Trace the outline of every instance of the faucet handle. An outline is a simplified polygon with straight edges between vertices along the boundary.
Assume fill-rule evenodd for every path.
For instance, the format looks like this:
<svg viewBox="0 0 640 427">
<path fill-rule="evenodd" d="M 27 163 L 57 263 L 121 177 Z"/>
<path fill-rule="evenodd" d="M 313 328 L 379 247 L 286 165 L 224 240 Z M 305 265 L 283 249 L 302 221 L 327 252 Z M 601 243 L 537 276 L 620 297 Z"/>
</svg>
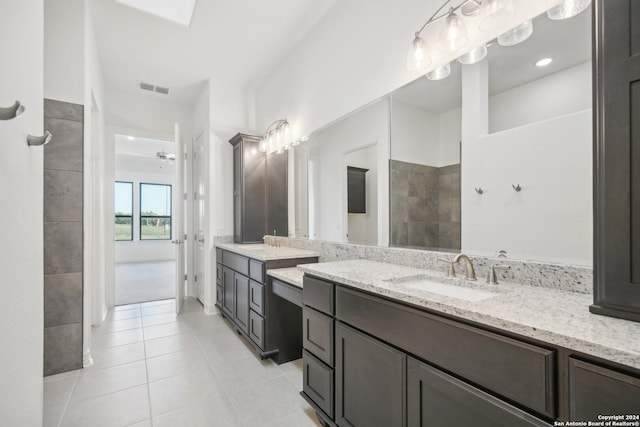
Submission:
<svg viewBox="0 0 640 427">
<path fill-rule="evenodd" d="M 449 264 L 448 265 L 447 274 L 446 272 L 447 277 L 456 277 L 456 274 L 453 261 L 451 259 L 445 258 L 437 258 L 437 261 L 445 263 Z"/>
<path fill-rule="evenodd" d="M 497 277 L 495 270 L 509 270 L 511 266 L 507 265 L 492 264 L 489 269 L 486 281 L 487 284 L 491 284 L 496 285 L 498 284 Z"/>
</svg>

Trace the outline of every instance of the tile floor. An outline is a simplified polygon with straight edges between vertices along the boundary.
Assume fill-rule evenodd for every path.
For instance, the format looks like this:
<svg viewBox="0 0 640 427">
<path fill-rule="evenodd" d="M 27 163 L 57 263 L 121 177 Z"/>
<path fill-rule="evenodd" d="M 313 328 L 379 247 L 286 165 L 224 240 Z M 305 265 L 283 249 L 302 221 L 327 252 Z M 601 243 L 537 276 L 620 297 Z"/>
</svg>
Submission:
<svg viewBox="0 0 640 427">
<path fill-rule="evenodd" d="M 115 273 L 115 280 L 116 284 L 115 297 L 116 305 L 121 305 L 141 302 L 154 301 L 172 298 L 175 298 L 175 260 L 121 263 L 116 264 Z"/>
<path fill-rule="evenodd" d="M 93 330 L 92 343 L 93 367 L 44 378 L 44 426 L 154 426 L 223 427 L 247 426 L 318 427 L 314 412 L 299 395 L 302 383 L 302 368 L 300 360 L 278 366 L 270 360 L 261 361 L 243 340 L 219 314 L 206 316 L 197 300 L 187 299 L 182 314 L 175 316 L 173 300 L 119 306 L 109 312 L 106 322 Z"/>
</svg>

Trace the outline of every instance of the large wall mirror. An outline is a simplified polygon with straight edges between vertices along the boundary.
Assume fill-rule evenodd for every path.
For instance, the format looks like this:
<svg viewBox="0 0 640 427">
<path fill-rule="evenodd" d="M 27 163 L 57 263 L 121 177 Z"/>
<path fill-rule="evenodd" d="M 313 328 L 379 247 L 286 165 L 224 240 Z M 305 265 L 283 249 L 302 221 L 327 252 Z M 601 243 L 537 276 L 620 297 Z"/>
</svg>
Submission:
<svg viewBox="0 0 640 427">
<path fill-rule="evenodd" d="M 296 147 L 294 153 L 295 196 L 291 210 L 295 213 L 295 236 L 322 240 L 423 249 L 491 256 L 501 249 L 511 258 L 583 265 L 592 264 L 592 216 L 591 12 L 590 8 L 577 16 L 563 21 L 551 21 L 545 13 L 533 20 L 533 34 L 521 44 L 507 47 L 491 42 L 484 61 L 473 65 L 451 64 L 451 74 L 445 79 L 436 81 L 423 77 L 313 133 L 307 143 Z M 362 213 L 348 213 L 348 166 L 368 170 L 365 174 L 366 210 Z"/>
</svg>

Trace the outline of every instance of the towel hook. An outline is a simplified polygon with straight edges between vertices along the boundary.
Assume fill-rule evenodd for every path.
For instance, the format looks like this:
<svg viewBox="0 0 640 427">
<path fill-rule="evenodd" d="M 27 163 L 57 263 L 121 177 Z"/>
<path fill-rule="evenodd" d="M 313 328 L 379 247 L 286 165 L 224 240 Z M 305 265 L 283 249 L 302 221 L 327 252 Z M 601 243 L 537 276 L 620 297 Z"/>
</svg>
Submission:
<svg viewBox="0 0 640 427">
<path fill-rule="evenodd" d="M 18 117 L 24 113 L 25 108 L 17 99 L 14 104 L 9 107 L 0 107 L 0 120 L 10 120 Z"/>
<path fill-rule="evenodd" d="M 475 187 L 475 191 L 479 194 L 482 195 L 484 192 L 484 190 L 480 187 L 476 188 Z"/>
<path fill-rule="evenodd" d="M 517 192 L 520 192 L 522 189 L 520 185 L 518 184 L 514 185 L 512 184 L 513 189 Z"/>
<path fill-rule="evenodd" d="M 29 146 L 36 146 L 45 145 L 50 142 L 52 138 L 52 134 L 48 131 L 45 131 L 44 135 L 39 137 L 34 136 L 30 135 L 27 136 L 27 142 Z"/>
</svg>

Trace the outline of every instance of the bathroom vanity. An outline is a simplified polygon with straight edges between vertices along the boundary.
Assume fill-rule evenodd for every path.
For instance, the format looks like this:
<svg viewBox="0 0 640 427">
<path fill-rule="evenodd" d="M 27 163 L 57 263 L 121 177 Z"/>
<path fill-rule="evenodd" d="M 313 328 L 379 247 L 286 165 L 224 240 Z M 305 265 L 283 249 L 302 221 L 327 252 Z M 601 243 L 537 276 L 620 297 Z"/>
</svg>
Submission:
<svg viewBox="0 0 640 427">
<path fill-rule="evenodd" d="M 640 324 L 590 314 L 584 309 L 592 298 L 586 294 L 504 282 L 494 286 L 443 277 L 444 273 L 364 260 L 355 260 L 299 266 L 304 271 L 303 314 L 304 378 L 302 396 L 314 407 L 327 426 L 393 426 L 476 425 L 529 426 L 552 425 L 555 420 L 598 421 L 599 415 L 639 415 L 640 404 Z M 449 287 L 459 288 L 457 295 Z"/>
<path fill-rule="evenodd" d="M 293 267 L 299 264 L 318 262 L 318 254 L 312 251 L 282 247 L 274 247 L 262 244 L 249 245 L 243 244 L 227 244 L 221 243 L 216 246 L 216 305 L 224 316 L 231 324 L 251 345 L 262 358 L 271 357 L 278 363 L 283 363 L 300 357 L 302 332 L 300 307 L 272 293 L 272 282 L 267 279 L 267 269 Z"/>
</svg>

